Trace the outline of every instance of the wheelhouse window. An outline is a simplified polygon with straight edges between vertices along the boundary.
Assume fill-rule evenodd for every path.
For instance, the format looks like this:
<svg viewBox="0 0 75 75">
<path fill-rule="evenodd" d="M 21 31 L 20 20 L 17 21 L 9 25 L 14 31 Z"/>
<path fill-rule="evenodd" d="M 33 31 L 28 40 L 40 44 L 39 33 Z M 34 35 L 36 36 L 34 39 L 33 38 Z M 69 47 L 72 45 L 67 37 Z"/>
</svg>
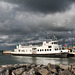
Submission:
<svg viewBox="0 0 75 75">
<path fill-rule="evenodd" d="M 56 42 L 52 42 L 52 44 L 59 44 Z"/>
<path fill-rule="evenodd" d="M 54 42 L 54 44 L 57 44 L 57 42 Z"/>
<path fill-rule="evenodd" d="M 58 50 L 58 48 L 54 49 L 57 50 Z"/>
</svg>

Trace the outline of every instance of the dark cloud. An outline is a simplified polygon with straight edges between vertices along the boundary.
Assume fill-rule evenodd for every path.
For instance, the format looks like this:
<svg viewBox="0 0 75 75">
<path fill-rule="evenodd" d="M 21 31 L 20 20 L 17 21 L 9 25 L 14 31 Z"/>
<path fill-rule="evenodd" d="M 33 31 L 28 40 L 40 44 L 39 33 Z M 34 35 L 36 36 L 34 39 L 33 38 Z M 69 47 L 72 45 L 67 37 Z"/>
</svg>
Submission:
<svg viewBox="0 0 75 75">
<path fill-rule="evenodd" d="M 48 12 L 55 12 L 64 11 L 68 8 L 67 7 L 71 5 L 72 2 L 73 4 L 74 0 L 35 0 L 37 1 L 33 0 L 32 1 L 30 0 L 24 0 L 26 5 L 30 7 L 31 9 L 35 11 Z"/>
<path fill-rule="evenodd" d="M 52 37 L 53 33 L 54 34 L 56 35 L 58 39 L 63 38 L 67 39 L 69 36 L 69 35 L 73 34 L 70 32 L 75 30 L 75 20 L 74 22 L 75 18 L 75 6 L 74 2 L 75 2 L 74 0 L 0 0 L 0 41 L 2 48 L 4 44 L 6 46 L 13 46 L 14 43 L 14 45 L 19 41 L 26 41 L 26 42 L 39 39 L 40 38 L 44 39 L 48 38 L 48 39 Z M 69 32 L 71 33 L 68 33 Z"/>
<path fill-rule="evenodd" d="M 75 2 L 75 0 L 15 0 L 11 1 L 7 0 L 12 3 L 16 3 L 20 5 L 19 9 L 20 7 L 22 11 L 23 10 L 28 10 L 40 12 L 45 13 L 47 13 L 52 12 L 50 13 L 54 12 L 52 13 L 56 12 L 60 12 L 61 10 L 61 12 L 65 11 L 65 10 L 70 8 L 70 5 Z"/>
</svg>

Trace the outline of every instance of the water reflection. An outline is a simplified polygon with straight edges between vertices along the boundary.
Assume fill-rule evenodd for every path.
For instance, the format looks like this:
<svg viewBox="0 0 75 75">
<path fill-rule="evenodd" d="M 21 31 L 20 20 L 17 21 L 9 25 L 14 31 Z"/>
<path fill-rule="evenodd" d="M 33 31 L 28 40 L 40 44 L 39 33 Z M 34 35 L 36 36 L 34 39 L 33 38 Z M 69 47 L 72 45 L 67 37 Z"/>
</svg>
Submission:
<svg viewBox="0 0 75 75">
<path fill-rule="evenodd" d="M 42 64 L 47 65 L 48 63 L 55 64 L 63 64 L 68 65 L 70 62 L 69 58 L 56 58 L 44 57 L 35 57 L 23 56 L 11 56 L 15 58 L 14 59 L 20 63 L 31 63 L 29 64 L 33 63 L 38 64 Z"/>
</svg>

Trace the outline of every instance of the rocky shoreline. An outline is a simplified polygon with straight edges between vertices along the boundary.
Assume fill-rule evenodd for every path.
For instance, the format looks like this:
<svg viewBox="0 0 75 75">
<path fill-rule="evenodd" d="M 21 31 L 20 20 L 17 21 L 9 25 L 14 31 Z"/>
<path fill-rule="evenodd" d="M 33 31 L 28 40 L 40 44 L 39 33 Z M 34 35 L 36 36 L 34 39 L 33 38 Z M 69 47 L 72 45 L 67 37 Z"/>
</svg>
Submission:
<svg viewBox="0 0 75 75">
<path fill-rule="evenodd" d="M 39 65 L 33 64 L 22 64 L 8 65 L 1 65 L 0 68 L 0 75 L 75 75 L 75 63 L 73 63 L 69 65 L 65 65 L 59 64 L 60 65 L 55 65 L 48 63 L 48 65 L 38 64 Z"/>
</svg>

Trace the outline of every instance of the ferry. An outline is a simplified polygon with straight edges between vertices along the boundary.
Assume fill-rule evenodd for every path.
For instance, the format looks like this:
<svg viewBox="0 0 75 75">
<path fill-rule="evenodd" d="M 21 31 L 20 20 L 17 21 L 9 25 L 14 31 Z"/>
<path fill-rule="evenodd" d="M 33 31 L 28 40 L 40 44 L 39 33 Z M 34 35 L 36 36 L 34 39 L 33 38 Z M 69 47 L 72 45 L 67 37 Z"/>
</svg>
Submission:
<svg viewBox="0 0 75 75">
<path fill-rule="evenodd" d="M 66 49 L 62 48 L 62 45 L 59 45 L 57 40 L 52 40 L 48 42 L 45 41 L 41 43 L 43 44 L 39 46 L 40 45 L 32 45 L 24 46 L 26 45 L 17 44 L 15 49 L 10 53 L 13 55 L 18 55 L 23 56 L 21 55 L 26 56 L 38 56 L 36 57 L 40 56 L 44 57 L 44 56 L 48 57 L 46 56 L 51 57 L 67 57 L 68 55 L 68 49 Z"/>
</svg>

